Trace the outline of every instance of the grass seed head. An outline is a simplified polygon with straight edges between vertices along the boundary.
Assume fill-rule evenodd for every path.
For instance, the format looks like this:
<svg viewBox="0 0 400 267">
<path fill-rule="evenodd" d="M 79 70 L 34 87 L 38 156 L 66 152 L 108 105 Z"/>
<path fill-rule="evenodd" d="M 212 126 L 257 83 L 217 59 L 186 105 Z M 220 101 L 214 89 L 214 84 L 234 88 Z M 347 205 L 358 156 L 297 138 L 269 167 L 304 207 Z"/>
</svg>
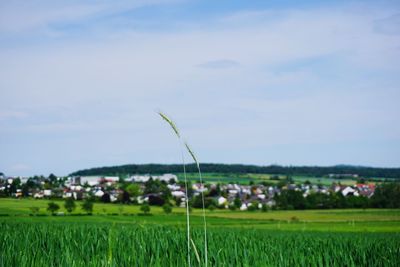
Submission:
<svg viewBox="0 0 400 267">
<path fill-rule="evenodd" d="M 175 133 L 178 137 L 179 138 L 180 138 L 180 134 L 175 124 L 168 116 L 161 112 L 157 112 L 162 118 L 163 119 L 169 124 Z"/>
</svg>

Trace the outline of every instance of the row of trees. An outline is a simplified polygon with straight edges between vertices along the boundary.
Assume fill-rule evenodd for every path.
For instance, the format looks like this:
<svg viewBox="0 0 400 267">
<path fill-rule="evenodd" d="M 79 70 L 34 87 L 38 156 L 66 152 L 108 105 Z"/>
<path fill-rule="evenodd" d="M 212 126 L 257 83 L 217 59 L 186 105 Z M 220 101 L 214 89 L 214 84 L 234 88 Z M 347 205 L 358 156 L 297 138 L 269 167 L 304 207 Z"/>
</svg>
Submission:
<svg viewBox="0 0 400 267">
<path fill-rule="evenodd" d="M 357 174 L 364 177 L 398 178 L 400 178 L 400 168 L 379 168 L 341 165 L 328 167 L 308 166 L 282 166 L 276 165 L 264 166 L 233 164 L 214 164 L 206 163 L 201 166 L 203 172 L 222 173 L 227 174 L 236 173 L 234 174 L 255 173 L 259 174 L 298 175 L 305 176 L 322 177 L 331 174 L 345 175 L 350 174 Z M 128 165 L 93 168 L 75 172 L 70 175 L 75 176 L 98 175 L 118 175 L 156 173 L 182 173 L 182 165 L 178 164 L 172 164 L 168 165 L 164 164 L 130 164 Z M 186 164 L 186 172 L 197 172 L 197 166 L 194 164 Z"/>
<path fill-rule="evenodd" d="M 64 208 L 70 213 L 71 213 L 76 209 L 76 205 L 74 199 L 72 198 L 67 198 L 64 204 Z M 89 214 L 91 214 L 93 210 L 93 201 L 87 199 L 82 202 L 81 206 L 82 210 L 83 210 Z M 57 203 L 53 202 L 49 202 L 48 204 L 47 211 L 51 212 L 54 215 L 60 208 L 60 207 Z M 38 208 L 33 207 L 32 209 L 31 207 L 32 212 L 34 213 L 38 212 Z"/>
<path fill-rule="evenodd" d="M 76 206 L 75 202 L 73 198 L 67 198 L 64 203 L 64 207 L 67 211 L 67 212 L 71 214 L 76 208 Z M 93 210 L 93 205 L 94 207 L 93 201 L 92 201 L 88 199 L 84 201 L 83 201 L 81 205 L 82 210 L 83 210 L 88 214 L 92 214 Z M 60 205 L 54 202 L 49 202 L 48 204 L 47 211 L 48 211 L 53 215 L 60 209 Z M 151 209 L 150 205 L 146 203 L 142 205 L 141 204 L 140 210 L 145 214 L 146 214 L 150 213 Z M 166 214 L 170 214 L 172 211 L 172 207 L 173 206 L 168 203 L 167 203 L 162 206 L 163 210 Z M 39 207 L 31 207 L 30 209 L 32 213 L 32 214 L 36 215 L 39 211 Z"/>
</svg>

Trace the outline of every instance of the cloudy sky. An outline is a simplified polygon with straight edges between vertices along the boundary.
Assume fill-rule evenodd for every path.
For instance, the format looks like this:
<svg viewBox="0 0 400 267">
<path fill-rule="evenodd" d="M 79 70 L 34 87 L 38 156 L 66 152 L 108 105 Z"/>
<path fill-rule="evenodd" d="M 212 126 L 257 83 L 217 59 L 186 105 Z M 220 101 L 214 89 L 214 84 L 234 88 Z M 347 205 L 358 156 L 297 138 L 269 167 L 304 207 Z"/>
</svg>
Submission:
<svg viewBox="0 0 400 267">
<path fill-rule="evenodd" d="M 0 1 L 0 172 L 10 175 L 56 174 L 65 175 L 82 168 L 135 163 L 180 163 L 180 149 L 169 127 L 157 116 L 156 111 L 161 110 L 171 116 L 202 162 L 298 165 L 323 165 L 346 164 L 392 167 L 400 167 L 400 5 L 398 1 L 297 1 L 171 0 L 83 1 L 65 0 L 23 1 Z"/>
</svg>

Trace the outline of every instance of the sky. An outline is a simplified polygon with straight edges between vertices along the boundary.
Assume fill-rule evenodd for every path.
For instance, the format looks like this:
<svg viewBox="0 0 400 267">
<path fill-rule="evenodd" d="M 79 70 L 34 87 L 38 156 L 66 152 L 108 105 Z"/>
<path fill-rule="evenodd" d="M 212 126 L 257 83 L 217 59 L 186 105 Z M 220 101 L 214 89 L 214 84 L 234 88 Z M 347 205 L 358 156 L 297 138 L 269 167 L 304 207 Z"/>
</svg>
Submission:
<svg viewBox="0 0 400 267">
<path fill-rule="evenodd" d="M 382 167 L 400 167 L 400 3 L 396 1 L 265 1 L 149 0 L 31 1 L 0 1 L 0 171 L 8 175 L 66 175 L 80 169 L 136 163 L 181 163 L 179 143 L 166 123 L 156 114 L 161 110 L 173 119 L 201 162 L 327 166 L 345 164 Z"/>
</svg>

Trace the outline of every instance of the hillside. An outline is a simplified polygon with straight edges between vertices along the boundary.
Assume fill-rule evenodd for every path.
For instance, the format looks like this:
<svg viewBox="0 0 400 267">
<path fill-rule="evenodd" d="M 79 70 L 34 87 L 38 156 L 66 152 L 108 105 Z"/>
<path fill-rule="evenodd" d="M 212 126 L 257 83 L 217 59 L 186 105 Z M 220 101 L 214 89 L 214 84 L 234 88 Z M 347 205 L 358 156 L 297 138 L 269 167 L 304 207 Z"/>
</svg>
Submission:
<svg viewBox="0 0 400 267">
<path fill-rule="evenodd" d="M 400 178 L 400 168 L 380 168 L 345 165 L 340 165 L 327 167 L 313 166 L 283 166 L 275 165 L 265 166 L 234 164 L 220 164 L 206 163 L 201 165 L 202 172 L 223 173 L 236 173 L 241 174 L 245 173 L 264 174 L 296 175 L 320 177 L 332 174 L 339 175 L 357 175 L 361 177 Z M 177 173 L 182 172 L 182 164 L 129 164 L 125 165 L 104 167 L 99 167 L 82 170 L 79 170 L 70 174 L 72 176 L 106 175 L 148 174 Z M 195 164 L 187 164 L 186 167 L 187 172 L 196 172 L 197 170 Z"/>
</svg>

